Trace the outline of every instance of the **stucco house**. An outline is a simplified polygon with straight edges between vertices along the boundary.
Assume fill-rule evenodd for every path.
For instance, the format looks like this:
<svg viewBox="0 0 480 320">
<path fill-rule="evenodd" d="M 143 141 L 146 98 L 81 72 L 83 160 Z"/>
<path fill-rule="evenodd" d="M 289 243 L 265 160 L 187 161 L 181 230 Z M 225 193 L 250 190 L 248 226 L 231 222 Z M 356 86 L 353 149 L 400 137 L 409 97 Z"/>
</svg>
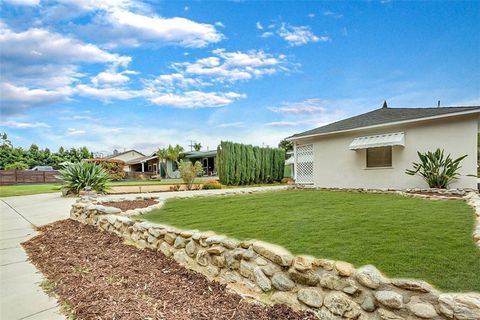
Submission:
<svg viewBox="0 0 480 320">
<path fill-rule="evenodd" d="M 113 154 L 107 157 L 108 159 L 121 160 L 125 162 L 126 163 L 132 160 L 146 156 L 142 153 L 137 151 L 132 149 L 133 150 L 129 150 L 119 153 L 115 151 L 114 152 Z M 126 165 L 125 164 L 124 171 L 130 171 L 130 166 Z"/>
<path fill-rule="evenodd" d="M 480 106 L 423 108 L 389 108 L 385 103 L 382 108 L 297 134 L 287 138 L 294 143 L 294 178 L 297 183 L 316 187 L 339 188 L 423 188 L 428 187 L 421 177 L 407 175 L 404 170 L 412 168 L 412 163 L 419 161 L 417 151 L 424 152 L 440 148 L 455 158 L 468 155 L 461 163 L 460 178 L 450 186 L 454 188 L 477 188 L 477 178 L 468 175 L 475 175 L 477 171 L 477 133 L 479 132 Z"/>
<path fill-rule="evenodd" d="M 138 157 L 125 162 L 131 172 L 137 172 L 154 174 L 158 174 L 163 177 L 176 178 L 180 177 L 177 164 L 176 162 L 167 160 L 162 166 L 156 152 L 149 155 Z M 183 153 L 183 157 L 193 162 L 198 161 L 202 163 L 204 170 L 204 176 L 216 176 L 215 160 L 217 152 L 216 150 L 211 150 L 209 151 L 191 151 Z"/>
</svg>

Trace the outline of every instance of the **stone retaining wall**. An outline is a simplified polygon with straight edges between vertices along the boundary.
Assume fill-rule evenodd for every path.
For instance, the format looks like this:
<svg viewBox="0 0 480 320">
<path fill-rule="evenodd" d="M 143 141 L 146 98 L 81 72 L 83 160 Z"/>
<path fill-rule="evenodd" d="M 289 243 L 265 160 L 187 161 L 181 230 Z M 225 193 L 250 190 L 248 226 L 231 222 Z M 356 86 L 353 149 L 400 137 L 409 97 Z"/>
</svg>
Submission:
<svg viewBox="0 0 480 320">
<path fill-rule="evenodd" d="M 210 231 L 202 232 L 195 230 L 180 230 L 170 226 L 132 220 L 118 209 L 103 206 L 90 197 L 84 197 L 72 206 L 71 217 L 81 222 L 97 226 L 102 230 L 116 234 L 137 247 L 159 250 L 167 256 L 171 256 L 179 263 L 186 267 L 200 272 L 210 278 L 227 284 L 239 293 L 267 303 L 284 303 L 295 309 L 308 309 L 316 313 L 320 319 L 382 319 L 386 320 L 419 319 L 457 319 L 466 320 L 480 319 L 480 293 L 443 293 L 436 290 L 426 282 L 409 279 L 389 279 L 373 266 L 369 265 L 356 269 L 348 262 L 319 259 L 307 256 L 294 256 L 284 248 L 260 241 L 241 241 L 216 234 Z M 475 194 L 469 194 L 466 198 L 476 209 L 477 214 L 480 213 L 480 198 Z"/>
</svg>

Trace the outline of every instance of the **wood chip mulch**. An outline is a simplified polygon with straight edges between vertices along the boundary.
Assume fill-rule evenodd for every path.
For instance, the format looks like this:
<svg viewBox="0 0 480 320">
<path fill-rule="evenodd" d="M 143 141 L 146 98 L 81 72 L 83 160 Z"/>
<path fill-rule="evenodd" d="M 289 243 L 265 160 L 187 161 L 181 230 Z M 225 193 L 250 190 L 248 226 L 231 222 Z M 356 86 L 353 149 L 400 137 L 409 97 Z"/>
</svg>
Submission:
<svg viewBox="0 0 480 320">
<path fill-rule="evenodd" d="M 71 220 L 63 220 L 41 227 L 41 233 L 23 244 L 31 260 L 46 277 L 56 283 L 55 292 L 59 299 L 69 305 L 77 319 L 243 319 L 316 319 L 312 314 L 298 313 L 283 305 L 277 305 L 270 307 L 245 301 L 239 295 L 229 292 L 224 285 L 210 281 L 200 274 L 183 268 L 172 259 L 166 257 L 158 251 L 148 250 L 141 250 L 123 243 L 121 238 L 99 230 L 94 227 Z"/>
<path fill-rule="evenodd" d="M 133 209 L 143 208 L 148 207 L 157 203 L 159 203 L 157 201 L 150 199 L 146 200 L 128 200 L 112 202 L 106 202 L 100 203 L 104 206 L 110 207 L 114 207 L 123 210 L 121 211 L 125 211 Z"/>
</svg>

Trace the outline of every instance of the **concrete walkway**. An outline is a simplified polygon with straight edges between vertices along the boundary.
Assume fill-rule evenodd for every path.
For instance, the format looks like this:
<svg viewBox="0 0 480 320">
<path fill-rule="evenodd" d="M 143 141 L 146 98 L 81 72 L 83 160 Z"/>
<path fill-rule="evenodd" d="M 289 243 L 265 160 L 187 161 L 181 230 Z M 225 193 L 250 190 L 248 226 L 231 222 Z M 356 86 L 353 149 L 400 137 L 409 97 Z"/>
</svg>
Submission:
<svg viewBox="0 0 480 320">
<path fill-rule="evenodd" d="M 62 198 L 60 193 L 45 194 L 0 198 L 0 319 L 17 320 L 23 319 L 32 320 L 49 320 L 66 319 L 60 314 L 56 299 L 47 296 L 39 286 L 43 278 L 40 272 L 27 260 L 27 256 L 20 244 L 35 235 L 34 226 L 41 226 L 59 220 L 68 218 L 70 209 L 76 198 Z M 285 189 L 287 186 L 274 186 L 270 187 L 252 187 L 212 190 L 148 193 L 164 199 L 179 197 L 208 196 L 215 195 L 280 190 Z M 136 194 L 112 195 L 103 198 L 134 198 Z"/>
<path fill-rule="evenodd" d="M 39 286 L 43 278 L 33 265 L 27 261 L 27 256 L 20 244 L 35 235 L 33 227 L 43 225 L 61 219 L 69 218 L 69 210 L 75 199 L 71 198 L 62 198 L 60 193 L 51 193 L 35 195 L 0 198 L 0 319 L 17 320 L 23 319 L 34 320 L 47 320 L 66 319 L 59 312 L 56 299 L 47 296 Z"/>
</svg>

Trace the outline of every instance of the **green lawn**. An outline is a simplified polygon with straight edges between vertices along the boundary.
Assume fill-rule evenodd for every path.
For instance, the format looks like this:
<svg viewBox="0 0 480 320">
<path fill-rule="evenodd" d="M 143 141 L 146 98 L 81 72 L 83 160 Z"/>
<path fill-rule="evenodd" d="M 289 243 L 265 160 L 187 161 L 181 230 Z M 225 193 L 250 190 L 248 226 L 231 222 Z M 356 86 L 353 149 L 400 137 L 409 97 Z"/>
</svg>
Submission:
<svg viewBox="0 0 480 320">
<path fill-rule="evenodd" d="M 0 197 L 4 197 L 26 195 L 57 192 L 60 192 L 61 184 L 27 184 L 23 185 L 19 184 L 19 185 L 4 186 L 0 186 Z M 115 181 L 109 184 L 113 186 L 120 185 L 144 185 L 167 184 L 180 184 L 184 182 L 179 179 L 165 179 L 160 181 L 152 180 Z M 201 183 L 207 180 L 203 179 L 199 179 L 194 182 L 197 183 Z"/>
<path fill-rule="evenodd" d="M 45 193 L 60 192 L 61 184 L 26 184 L 24 185 L 0 186 L 0 197 L 7 197 L 12 196 L 27 195 Z"/>
<path fill-rule="evenodd" d="M 147 214 L 142 217 L 153 222 L 170 224 L 182 228 L 211 230 L 240 239 L 259 239 L 284 246 L 295 254 L 304 254 L 351 262 L 357 267 L 367 264 L 373 264 L 390 277 L 406 277 L 423 279 L 445 291 L 480 291 L 480 251 L 473 243 L 472 236 L 474 217 L 472 210 L 462 200 L 432 201 L 389 194 L 374 194 L 319 191 L 291 190 L 247 195 L 181 199 L 169 200 L 164 208 Z"/>
</svg>

